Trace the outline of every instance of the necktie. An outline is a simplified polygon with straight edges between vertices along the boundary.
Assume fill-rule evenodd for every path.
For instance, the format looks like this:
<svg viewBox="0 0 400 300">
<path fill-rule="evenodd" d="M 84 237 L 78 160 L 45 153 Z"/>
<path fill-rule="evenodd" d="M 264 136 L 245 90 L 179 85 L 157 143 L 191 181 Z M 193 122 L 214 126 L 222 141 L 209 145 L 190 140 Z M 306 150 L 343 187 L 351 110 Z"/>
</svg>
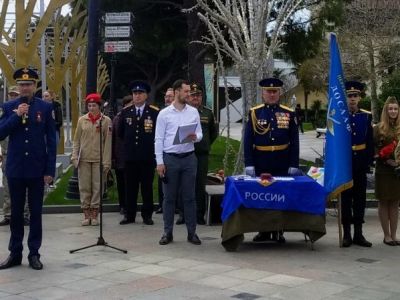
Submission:
<svg viewBox="0 0 400 300">
<path fill-rule="evenodd" d="M 141 116 L 140 113 L 140 108 L 137 108 L 137 110 L 136 114 L 137 120 L 139 120 Z"/>
</svg>

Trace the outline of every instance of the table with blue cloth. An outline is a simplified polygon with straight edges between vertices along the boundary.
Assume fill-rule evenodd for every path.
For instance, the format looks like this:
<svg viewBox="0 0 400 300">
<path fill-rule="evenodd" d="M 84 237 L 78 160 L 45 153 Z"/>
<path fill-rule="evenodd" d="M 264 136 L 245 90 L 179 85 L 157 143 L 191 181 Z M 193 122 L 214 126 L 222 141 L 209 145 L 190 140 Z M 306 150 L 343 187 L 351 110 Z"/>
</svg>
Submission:
<svg viewBox="0 0 400 300">
<path fill-rule="evenodd" d="M 286 177 L 276 177 L 270 182 L 262 183 L 260 178 L 251 178 L 244 176 L 233 176 L 226 178 L 224 198 L 222 204 L 222 220 L 223 224 L 222 231 L 222 245 L 228 251 L 235 251 L 244 239 L 244 233 L 251 232 L 260 232 L 277 231 L 282 230 L 286 232 L 301 232 L 307 235 L 312 243 L 326 234 L 325 221 L 326 192 L 324 188 L 308 176 Z"/>
</svg>

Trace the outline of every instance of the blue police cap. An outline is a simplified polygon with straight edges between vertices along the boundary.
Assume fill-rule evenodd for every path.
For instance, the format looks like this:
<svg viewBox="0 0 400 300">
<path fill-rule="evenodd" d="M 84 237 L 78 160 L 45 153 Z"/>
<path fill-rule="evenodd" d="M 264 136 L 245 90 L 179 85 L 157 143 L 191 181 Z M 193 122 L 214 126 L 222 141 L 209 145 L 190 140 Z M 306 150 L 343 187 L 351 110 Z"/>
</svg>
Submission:
<svg viewBox="0 0 400 300">
<path fill-rule="evenodd" d="M 347 94 L 354 93 L 361 93 L 364 89 L 364 84 L 360 83 L 362 82 L 354 81 L 346 81 L 345 84 L 345 86 Z"/>
<path fill-rule="evenodd" d="M 151 90 L 151 88 L 149 84 L 143 81 L 136 80 L 136 81 L 131 82 L 131 91 L 134 92 L 140 91 L 143 92 L 149 93 Z"/>
<path fill-rule="evenodd" d="M 263 79 L 259 82 L 259 86 L 263 88 L 264 89 L 278 89 L 282 87 L 283 86 L 283 82 L 277 78 L 265 78 L 267 79 Z"/>
<path fill-rule="evenodd" d="M 14 73 L 13 77 L 17 83 L 36 83 L 36 82 L 38 79 L 39 78 L 37 72 L 32 69 L 28 68 L 24 67 L 26 68 L 21 68 L 16 70 Z"/>
</svg>

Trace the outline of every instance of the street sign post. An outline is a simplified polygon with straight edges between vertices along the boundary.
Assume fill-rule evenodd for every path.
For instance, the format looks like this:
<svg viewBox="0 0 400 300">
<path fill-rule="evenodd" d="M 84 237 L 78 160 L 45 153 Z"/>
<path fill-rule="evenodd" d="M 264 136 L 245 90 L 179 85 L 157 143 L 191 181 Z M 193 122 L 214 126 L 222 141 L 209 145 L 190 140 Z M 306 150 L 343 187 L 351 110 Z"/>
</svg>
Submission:
<svg viewBox="0 0 400 300">
<path fill-rule="evenodd" d="M 132 27 L 130 26 L 105 26 L 105 38 L 129 38 L 131 34 L 131 31 Z"/>
<path fill-rule="evenodd" d="M 130 12 L 120 12 L 118 13 L 106 13 L 105 16 L 105 23 L 108 24 L 131 24 L 133 20 L 133 14 Z"/>
<path fill-rule="evenodd" d="M 104 44 L 104 52 L 109 53 L 125 52 L 129 52 L 132 46 L 132 43 L 129 41 L 106 41 Z"/>
</svg>

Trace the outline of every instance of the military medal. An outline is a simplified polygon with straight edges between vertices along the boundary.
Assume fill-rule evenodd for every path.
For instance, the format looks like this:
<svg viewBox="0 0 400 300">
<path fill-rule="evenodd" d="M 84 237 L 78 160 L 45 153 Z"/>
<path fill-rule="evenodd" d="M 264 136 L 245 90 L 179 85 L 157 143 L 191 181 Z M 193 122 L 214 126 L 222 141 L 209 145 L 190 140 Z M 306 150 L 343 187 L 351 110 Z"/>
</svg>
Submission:
<svg viewBox="0 0 400 300">
<path fill-rule="evenodd" d="M 145 132 L 152 132 L 153 126 L 153 121 L 149 115 L 147 118 L 147 119 L 144 120 L 144 128 Z"/>
</svg>

